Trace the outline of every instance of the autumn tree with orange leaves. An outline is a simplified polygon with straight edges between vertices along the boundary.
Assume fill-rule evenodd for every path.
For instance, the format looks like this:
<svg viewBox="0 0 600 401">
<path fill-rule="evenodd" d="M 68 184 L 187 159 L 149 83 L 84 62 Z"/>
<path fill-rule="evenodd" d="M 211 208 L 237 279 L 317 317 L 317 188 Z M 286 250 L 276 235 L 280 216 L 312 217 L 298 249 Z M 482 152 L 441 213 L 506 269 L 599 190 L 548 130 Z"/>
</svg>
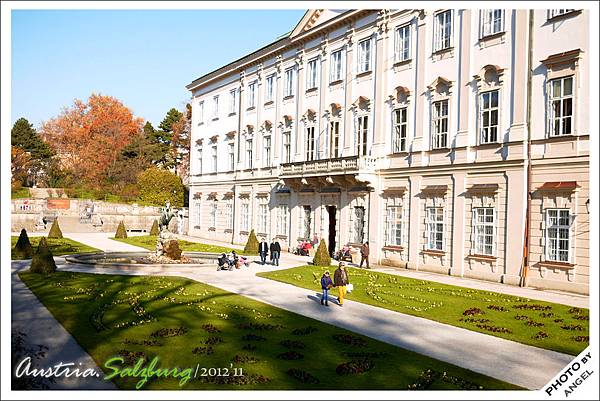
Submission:
<svg viewBox="0 0 600 401">
<path fill-rule="evenodd" d="M 83 183 L 90 187 L 97 187 L 105 182 L 110 170 L 114 168 L 122 149 L 142 134 L 143 119 L 135 116 L 123 103 L 114 97 L 97 94 L 92 94 L 86 102 L 76 99 L 73 106 L 65 108 L 59 116 L 43 123 L 41 130 L 42 137 L 56 149 L 63 169 L 68 170 L 74 182 Z"/>
</svg>

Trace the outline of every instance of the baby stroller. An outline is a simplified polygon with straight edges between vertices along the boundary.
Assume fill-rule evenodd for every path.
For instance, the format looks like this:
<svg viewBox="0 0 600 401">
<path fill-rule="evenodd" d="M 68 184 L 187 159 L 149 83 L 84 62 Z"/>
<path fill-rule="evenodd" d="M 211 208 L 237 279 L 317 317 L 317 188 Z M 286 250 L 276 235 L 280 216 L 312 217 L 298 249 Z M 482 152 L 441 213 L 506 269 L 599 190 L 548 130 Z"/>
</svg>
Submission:
<svg viewBox="0 0 600 401">
<path fill-rule="evenodd" d="M 217 271 L 224 270 L 232 270 L 232 266 L 224 252 L 218 259 L 217 258 L 218 264 Z"/>
</svg>

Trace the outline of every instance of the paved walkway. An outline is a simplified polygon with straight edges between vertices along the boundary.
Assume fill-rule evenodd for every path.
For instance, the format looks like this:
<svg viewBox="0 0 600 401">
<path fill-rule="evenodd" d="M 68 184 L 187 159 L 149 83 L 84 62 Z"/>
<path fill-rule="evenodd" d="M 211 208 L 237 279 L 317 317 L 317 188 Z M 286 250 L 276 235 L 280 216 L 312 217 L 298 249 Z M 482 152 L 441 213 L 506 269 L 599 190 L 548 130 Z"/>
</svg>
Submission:
<svg viewBox="0 0 600 401">
<path fill-rule="evenodd" d="M 272 266 L 263 266 L 253 263 L 249 269 L 221 272 L 208 267 L 194 269 L 173 267 L 161 272 L 145 271 L 142 266 L 139 271 L 124 270 L 116 268 L 92 268 L 86 266 L 59 263 L 59 269 L 64 270 L 102 274 L 167 275 L 181 276 L 202 282 L 290 311 L 365 335 L 406 349 L 530 389 L 539 389 L 572 360 L 573 356 L 530 346 L 472 331 L 348 300 L 342 310 L 337 304 L 325 309 L 319 302 L 320 293 L 256 276 L 257 272 L 274 270 Z M 107 243 L 107 239 L 81 235 L 77 239 L 93 247 L 115 250 L 116 245 Z M 297 261 L 285 257 L 279 269 L 297 265 Z"/>
<path fill-rule="evenodd" d="M 29 268 L 29 261 L 13 261 L 11 274 L 12 296 L 12 306 L 11 313 L 13 329 L 26 333 L 25 341 L 28 348 L 37 349 L 37 345 L 43 345 L 48 347 L 45 357 L 35 363 L 36 368 L 50 368 L 61 362 L 66 363 L 74 363 L 73 369 L 78 368 L 82 371 L 86 369 L 93 369 L 102 376 L 102 372 L 90 356 L 52 315 L 29 289 L 19 278 L 17 274 L 18 270 Z M 103 390 L 116 389 L 112 382 L 101 380 L 95 377 L 80 377 L 72 376 L 68 378 L 64 377 L 55 378 L 55 383 L 48 383 L 50 389 L 69 390 Z"/>
</svg>

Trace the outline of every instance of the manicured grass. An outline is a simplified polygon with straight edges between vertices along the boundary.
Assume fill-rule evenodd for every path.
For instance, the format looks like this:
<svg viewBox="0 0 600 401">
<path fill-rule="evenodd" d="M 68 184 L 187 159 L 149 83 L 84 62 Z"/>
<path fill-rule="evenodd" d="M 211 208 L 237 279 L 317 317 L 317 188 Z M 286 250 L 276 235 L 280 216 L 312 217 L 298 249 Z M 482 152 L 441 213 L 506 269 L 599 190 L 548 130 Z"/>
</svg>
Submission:
<svg viewBox="0 0 600 401">
<path fill-rule="evenodd" d="M 180 248 L 184 251 L 194 252 L 230 253 L 234 249 L 220 246 L 192 242 L 180 239 L 178 240 Z M 155 236 L 145 235 L 147 236 L 141 236 L 129 237 L 124 239 L 110 238 L 112 239 L 150 250 L 155 250 L 157 237 Z M 236 253 L 246 255 L 241 250 L 235 249 Z"/>
<path fill-rule="evenodd" d="M 80 273 L 58 272 L 48 276 L 23 272 L 19 276 L 51 312 L 86 350 L 106 373 L 112 372 L 104 366 L 109 358 L 120 355 L 130 360 L 126 365 L 131 366 L 141 357 L 147 361 L 159 355 L 159 368 L 203 368 L 242 368 L 246 383 L 215 383 L 199 376 L 180 387 L 178 380 L 171 378 L 152 378 L 142 389 L 256 389 L 393 389 L 404 390 L 413 385 L 420 389 L 442 390 L 461 389 L 516 389 L 515 386 L 311 319 L 194 281 L 177 277 L 99 275 Z M 359 374 L 337 374 L 338 365 L 355 360 L 371 369 Z M 122 389 L 133 389 L 140 378 L 114 378 L 115 384 Z M 303 382 L 287 373 L 291 369 L 298 369 L 297 373 L 316 380 Z M 226 376 L 223 380 L 242 380 Z M 322 313 L 334 312 L 328 309 Z"/>
<path fill-rule="evenodd" d="M 47 238 L 47 242 L 51 251 L 54 256 L 82 253 L 88 253 L 99 252 L 100 250 L 86 245 L 68 238 L 58 239 Z M 18 236 L 11 236 L 11 260 L 17 260 L 21 259 L 14 254 L 14 247 L 18 239 Z M 34 252 L 37 248 L 41 237 L 29 237 L 30 242 L 34 248 Z"/>
<path fill-rule="evenodd" d="M 471 289 L 349 267 L 349 278 L 355 290 L 347 296 L 348 299 L 432 320 L 539 347 L 575 355 L 587 347 L 589 340 L 589 310 L 486 291 Z M 307 266 L 257 274 L 263 277 L 309 289 L 320 289 L 320 277 L 327 268 Z"/>
</svg>

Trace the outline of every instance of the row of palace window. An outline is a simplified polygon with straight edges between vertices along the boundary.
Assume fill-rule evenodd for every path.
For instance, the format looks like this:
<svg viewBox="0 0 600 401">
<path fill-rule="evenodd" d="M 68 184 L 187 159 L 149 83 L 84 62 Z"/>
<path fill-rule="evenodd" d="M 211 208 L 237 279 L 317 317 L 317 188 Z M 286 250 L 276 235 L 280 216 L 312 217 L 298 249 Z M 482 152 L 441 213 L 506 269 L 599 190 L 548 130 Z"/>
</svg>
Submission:
<svg viewBox="0 0 600 401">
<path fill-rule="evenodd" d="M 548 131 L 550 137 L 573 134 L 574 101 L 573 76 L 568 76 L 549 81 L 548 112 Z M 478 117 L 479 144 L 495 143 L 499 141 L 499 119 L 500 107 L 499 90 L 492 90 L 479 94 Z M 432 102 L 431 124 L 432 138 L 431 149 L 448 148 L 449 130 L 449 98 Z M 409 116 L 408 105 L 393 110 L 392 115 L 393 120 L 392 153 L 405 152 L 408 148 L 408 124 Z M 369 115 L 357 116 L 355 132 L 356 155 L 368 155 Z M 341 156 L 340 139 L 340 120 L 329 121 L 329 139 L 327 157 L 336 158 Z M 317 159 L 317 138 L 314 124 L 305 128 L 305 161 L 311 161 Z M 282 163 L 291 163 L 291 130 L 285 130 L 282 135 Z M 272 161 L 272 135 L 262 135 L 263 152 L 262 157 L 263 166 L 270 166 Z M 250 138 L 245 141 L 246 164 L 245 168 L 250 169 L 254 168 L 254 139 Z M 235 169 L 235 152 L 233 142 L 228 142 L 227 147 L 228 167 L 230 171 Z M 217 143 L 211 146 L 211 162 L 212 172 L 216 172 L 218 167 L 218 154 Z M 202 174 L 203 148 L 199 146 L 199 173 Z"/>
<path fill-rule="evenodd" d="M 545 212 L 545 226 L 544 230 L 545 246 L 545 259 L 549 261 L 571 262 L 571 235 L 573 216 L 568 208 L 547 208 Z M 496 256 L 497 223 L 497 213 L 495 207 L 474 207 L 472 211 L 472 252 L 477 255 Z M 426 250 L 445 251 L 447 231 L 445 210 L 441 206 L 425 207 L 425 246 Z M 405 218 L 403 206 L 386 206 L 385 246 L 405 246 Z M 365 241 L 366 213 L 364 206 L 354 206 L 351 211 L 349 220 L 350 234 L 350 242 L 361 243 Z M 313 211 L 310 205 L 300 205 L 299 210 L 298 238 L 311 239 L 314 232 L 312 215 Z M 276 224 L 275 235 L 288 237 L 290 211 L 288 204 L 280 204 L 275 208 Z M 268 202 L 259 202 L 257 209 L 257 232 L 263 234 L 270 233 L 270 214 Z M 246 200 L 241 203 L 240 212 L 240 230 L 247 232 L 251 229 L 250 201 Z M 217 219 L 218 201 L 210 201 L 209 212 L 209 228 L 217 228 Z M 225 215 L 224 228 L 233 230 L 233 206 L 231 202 L 225 202 Z M 200 203 L 196 203 L 197 225 L 200 225 Z"/>
</svg>

